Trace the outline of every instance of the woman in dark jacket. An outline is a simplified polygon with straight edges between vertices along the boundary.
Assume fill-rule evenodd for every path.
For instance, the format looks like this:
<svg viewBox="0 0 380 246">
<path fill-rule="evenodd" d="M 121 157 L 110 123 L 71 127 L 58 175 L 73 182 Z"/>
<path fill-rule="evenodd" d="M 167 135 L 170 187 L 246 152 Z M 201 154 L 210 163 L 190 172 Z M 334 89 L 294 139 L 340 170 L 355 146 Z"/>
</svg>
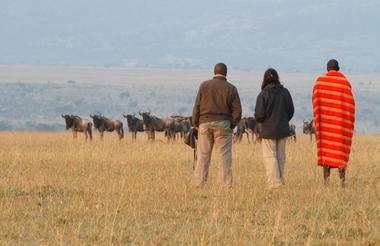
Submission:
<svg viewBox="0 0 380 246">
<path fill-rule="evenodd" d="M 283 175 L 285 163 L 285 146 L 287 137 L 290 136 L 289 123 L 294 113 L 294 107 L 291 95 L 287 89 L 281 85 L 278 74 L 273 68 L 269 68 L 264 75 L 260 93 L 257 98 L 255 112 L 255 117 L 257 122 L 261 123 L 261 128 L 260 137 L 262 138 L 263 158 L 267 176 L 268 188 L 278 188 L 284 185 Z"/>
</svg>

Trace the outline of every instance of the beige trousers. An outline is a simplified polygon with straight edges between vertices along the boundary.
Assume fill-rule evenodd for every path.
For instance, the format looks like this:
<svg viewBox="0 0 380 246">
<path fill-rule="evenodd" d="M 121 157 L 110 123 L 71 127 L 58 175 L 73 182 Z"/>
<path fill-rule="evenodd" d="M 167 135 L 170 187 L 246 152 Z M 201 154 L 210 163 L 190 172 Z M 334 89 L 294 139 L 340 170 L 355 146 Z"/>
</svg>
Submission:
<svg viewBox="0 0 380 246">
<path fill-rule="evenodd" d="M 233 182 L 232 171 L 232 130 L 218 130 L 199 127 L 198 135 L 197 154 L 198 158 L 196 168 L 193 177 L 191 181 L 192 185 L 199 187 L 203 187 L 207 181 L 208 173 L 211 157 L 213 147 L 215 147 L 216 152 L 218 157 L 217 176 L 217 182 L 220 187 L 231 187 Z"/>
<path fill-rule="evenodd" d="M 285 163 L 285 152 L 286 138 L 279 139 L 263 139 L 262 142 L 263 156 L 263 160 L 266 171 L 268 188 L 277 188 L 284 185 L 284 178 L 283 178 Z"/>
</svg>

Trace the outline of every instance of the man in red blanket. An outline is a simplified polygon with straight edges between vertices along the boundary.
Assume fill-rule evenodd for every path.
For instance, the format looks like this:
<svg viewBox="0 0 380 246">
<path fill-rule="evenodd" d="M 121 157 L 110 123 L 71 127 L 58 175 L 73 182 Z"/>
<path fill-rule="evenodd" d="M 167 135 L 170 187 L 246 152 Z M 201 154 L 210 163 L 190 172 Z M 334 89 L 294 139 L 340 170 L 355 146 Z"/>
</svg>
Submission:
<svg viewBox="0 0 380 246">
<path fill-rule="evenodd" d="M 314 86 L 312 98 L 313 106 L 314 122 L 316 129 L 318 156 L 318 165 L 323 166 L 324 180 L 324 184 L 328 186 L 331 168 L 338 168 L 342 187 L 345 185 L 345 172 L 349 158 L 354 128 L 355 114 L 355 102 L 351 90 L 351 86 L 349 82 L 342 73 L 339 72 L 339 65 L 337 61 L 333 59 L 327 63 L 327 69 L 328 73 L 318 78 Z"/>
</svg>

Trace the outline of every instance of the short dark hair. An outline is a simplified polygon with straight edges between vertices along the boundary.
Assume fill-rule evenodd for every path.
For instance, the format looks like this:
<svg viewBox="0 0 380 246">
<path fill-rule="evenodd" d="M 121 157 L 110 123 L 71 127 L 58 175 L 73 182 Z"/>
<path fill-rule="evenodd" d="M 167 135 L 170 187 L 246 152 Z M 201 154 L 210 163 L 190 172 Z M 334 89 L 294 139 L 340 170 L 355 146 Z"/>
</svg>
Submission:
<svg viewBox="0 0 380 246">
<path fill-rule="evenodd" d="M 217 63 L 214 68 L 214 74 L 221 74 L 225 76 L 227 75 L 227 66 L 223 63 Z"/>
<path fill-rule="evenodd" d="M 333 59 L 332 59 L 328 61 L 327 66 L 327 71 L 333 70 L 338 71 L 339 71 L 340 68 L 337 60 Z"/>
<path fill-rule="evenodd" d="M 278 74 L 276 70 L 272 68 L 270 68 L 265 71 L 263 81 L 261 86 L 261 90 L 263 90 L 267 85 L 272 83 L 279 84 L 280 84 L 280 82 Z"/>
</svg>

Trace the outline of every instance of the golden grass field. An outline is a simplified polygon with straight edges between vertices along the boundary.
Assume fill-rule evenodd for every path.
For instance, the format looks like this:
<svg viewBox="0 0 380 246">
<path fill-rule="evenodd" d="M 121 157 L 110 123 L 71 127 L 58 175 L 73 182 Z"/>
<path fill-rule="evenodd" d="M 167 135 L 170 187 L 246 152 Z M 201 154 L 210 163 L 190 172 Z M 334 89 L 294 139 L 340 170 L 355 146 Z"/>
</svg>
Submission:
<svg viewBox="0 0 380 246">
<path fill-rule="evenodd" d="M 0 132 L 0 245 L 380 245 L 380 136 L 355 135 L 347 176 L 346 189 L 339 188 L 338 170 L 333 170 L 329 188 L 322 187 L 322 168 L 316 166 L 316 156 L 315 143 L 310 143 L 309 137 L 299 135 L 297 143 L 287 143 L 286 186 L 279 190 L 271 191 L 265 190 L 265 176 L 260 145 L 248 144 L 246 140 L 233 146 L 233 163 L 234 185 L 230 191 L 220 190 L 216 183 L 216 162 L 212 160 L 209 179 L 205 189 L 195 189 L 188 184 L 192 174 L 192 150 L 180 142 L 168 144 L 161 135 L 155 143 L 147 143 L 145 134 L 138 135 L 138 142 L 132 145 L 129 133 L 120 144 L 115 135 L 106 134 L 103 143 L 96 133 L 92 142 L 85 142 L 81 133 L 75 141 L 70 133 Z"/>
</svg>

